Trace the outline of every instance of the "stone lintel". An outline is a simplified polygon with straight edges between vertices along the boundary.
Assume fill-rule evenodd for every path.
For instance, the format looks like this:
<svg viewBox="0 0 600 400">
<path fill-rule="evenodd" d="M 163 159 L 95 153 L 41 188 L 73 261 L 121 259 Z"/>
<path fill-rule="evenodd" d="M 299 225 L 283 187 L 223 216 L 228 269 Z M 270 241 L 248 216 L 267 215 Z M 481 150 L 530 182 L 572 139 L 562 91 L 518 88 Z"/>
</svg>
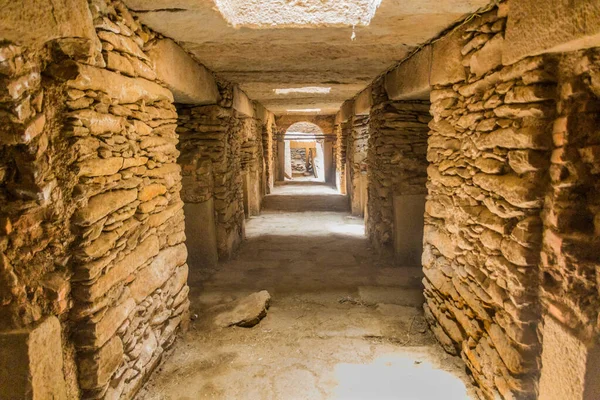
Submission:
<svg viewBox="0 0 600 400">
<path fill-rule="evenodd" d="M 430 74 L 432 62 L 432 50 L 430 45 L 424 47 L 385 75 L 385 88 L 389 98 L 392 100 L 417 100 L 421 99 L 425 100 L 429 99 L 430 87 Z"/>
<path fill-rule="evenodd" d="M 248 117 L 255 117 L 254 105 L 252 101 L 238 86 L 235 85 L 233 95 L 233 108 L 240 113 Z"/>
<path fill-rule="evenodd" d="M 579 1 L 567 0 L 542 0 L 536 1 L 510 0 L 503 55 L 503 65 L 510 65 L 526 57 L 548 53 L 568 52 L 600 46 L 600 2 L 593 0 L 583 0 Z"/>
<path fill-rule="evenodd" d="M 354 115 L 369 115 L 372 104 L 372 88 L 373 87 L 369 86 L 361 92 L 359 94 L 355 99 L 354 104 Z"/>
<path fill-rule="evenodd" d="M 205 105 L 210 104 L 216 104 L 220 98 L 218 88 L 215 80 L 211 72 L 206 68 L 199 64 L 171 39 L 161 39 L 147 52 L 152 61 L 158 78 L 165 83 L 174 95 L 175 102 L 185 104 Z"/>
</svg>

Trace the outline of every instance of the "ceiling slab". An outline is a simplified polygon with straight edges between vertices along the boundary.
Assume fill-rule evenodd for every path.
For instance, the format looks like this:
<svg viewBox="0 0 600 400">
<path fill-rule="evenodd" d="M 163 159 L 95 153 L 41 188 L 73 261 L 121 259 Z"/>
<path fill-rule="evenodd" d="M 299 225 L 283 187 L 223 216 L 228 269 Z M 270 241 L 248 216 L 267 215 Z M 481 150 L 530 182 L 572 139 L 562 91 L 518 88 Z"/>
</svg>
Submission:
<svg viewBox="0 0 600 400">
<path fill-rule="evenodd" d="M 235 28 L 227 22 L 212 0 L 124 0 L 127 4 L 147 26 L 177 41 L 198 60 L 223 78 L 236 83 L 253 99 L 260 102 L 275 114 L 282 115 L 293 109 L 320 108 L 322 114 L 335 114 L 344 100 L 352 97 L 362 90 L 377 76 L 403 58 L 415 47 L 436 36 L 462 17 L 488 4 L 489 0 L 383 0 L 368 26 L 358 26 L 354 28 L 355 39 L 351 40 L 353 28 L 349 26 L 304 25 L 300 27 L 262 26 L 258 29 L 245 27 Z M 327 86 L 332 88 L 330 93 L 277 95 L 273 89 L 304 86 Z M 277 4 L 280 0 L 260 0 L 261 5 Z M 318 0 L 328 6 L 335 4 L 336 0 Z"/>
</svg>

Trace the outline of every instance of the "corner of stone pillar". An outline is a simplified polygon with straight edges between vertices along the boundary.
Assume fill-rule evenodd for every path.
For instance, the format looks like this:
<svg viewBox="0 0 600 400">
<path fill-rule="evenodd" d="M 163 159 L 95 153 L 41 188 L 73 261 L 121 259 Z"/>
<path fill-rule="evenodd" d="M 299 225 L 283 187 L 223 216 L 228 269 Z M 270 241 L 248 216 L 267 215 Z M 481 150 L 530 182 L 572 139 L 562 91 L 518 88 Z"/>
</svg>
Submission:
<svg viewBox="0 0 600 400">
<path fill-rule="evenodd" d="M 63 354 L 60 321 L 54 316 L 50 316 L 32 327 L 0 333 L 0 399 L 34 399 L 38 400 L 47 399 L 60 400 L 67 399 L 67 388 L 63 370 Z"/>
</svg>

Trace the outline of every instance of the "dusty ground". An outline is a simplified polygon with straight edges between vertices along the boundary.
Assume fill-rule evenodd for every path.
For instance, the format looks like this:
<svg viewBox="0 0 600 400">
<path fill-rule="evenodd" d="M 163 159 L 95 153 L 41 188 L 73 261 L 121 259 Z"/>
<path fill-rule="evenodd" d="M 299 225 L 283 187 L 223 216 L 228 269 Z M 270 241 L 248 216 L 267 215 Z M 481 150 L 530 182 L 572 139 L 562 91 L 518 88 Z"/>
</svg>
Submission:
<svg viewBox="0 0 600 400">
<path fill-rule="evenodd" d="M 464 382 L 468 380 L 460 360 L 447 355 L 435 342 L 422 315 L 421 270 L 415 266 L 400 266 L 377 258 L 369 247 L 362 221 L 341 210 L 346 209 L 346 199 L 327 186 L 311 183 L 287 183 L 266 199 L 264 213 L 247 223 L 247 239 L 235 260 L 220 265 L 214 270 L 195 271 L 190 278 L 192 311 L 200 317 L 191 323 L 190 332 L 176 344 L 173 354 L 157 371 L 138 397 L 139 400 L 162 399 L 365 399 L 443 400 L 469 399 Z M 240 297 L 262 289 L 268 290 L 273 297 L 267 318 L 253 328 L 208 329 L 202 313 L 207 307 Z"/>
</svg>

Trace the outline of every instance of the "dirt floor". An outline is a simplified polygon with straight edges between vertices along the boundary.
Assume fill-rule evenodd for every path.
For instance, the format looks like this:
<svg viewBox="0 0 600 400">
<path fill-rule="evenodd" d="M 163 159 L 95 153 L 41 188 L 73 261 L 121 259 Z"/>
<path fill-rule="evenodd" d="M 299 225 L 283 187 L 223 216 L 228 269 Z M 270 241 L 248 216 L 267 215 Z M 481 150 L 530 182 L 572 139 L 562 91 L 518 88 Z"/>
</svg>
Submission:
<svg viewBox="0 0 600 400">
<path fill-rule="evenodd" d="M 306 183 L 286 183 L 265 199 L 263 214 L 247 222 L 247 238 L 235 259 L 210 270 L 190 267 L 192 313 L 198 316 L 191 324 L 189 332 L 176 343 L 173 354 L 157 369 L 137 400 L 181 399 L 340 399 L 464 400 L 473 397 L 461 360 L 448 355 L 435 343 L 422 314 L 421 271 L 418 266 L 399 265 L 375 256 L 364 235 L 363 219 L 352 217 L 347 211 L 347 198 L 324 184 Z M 272 297 L 268 315 L 254 328 L 209 329 L 202 310 L 263 289 L 268 290 Z"/>
</svg>

